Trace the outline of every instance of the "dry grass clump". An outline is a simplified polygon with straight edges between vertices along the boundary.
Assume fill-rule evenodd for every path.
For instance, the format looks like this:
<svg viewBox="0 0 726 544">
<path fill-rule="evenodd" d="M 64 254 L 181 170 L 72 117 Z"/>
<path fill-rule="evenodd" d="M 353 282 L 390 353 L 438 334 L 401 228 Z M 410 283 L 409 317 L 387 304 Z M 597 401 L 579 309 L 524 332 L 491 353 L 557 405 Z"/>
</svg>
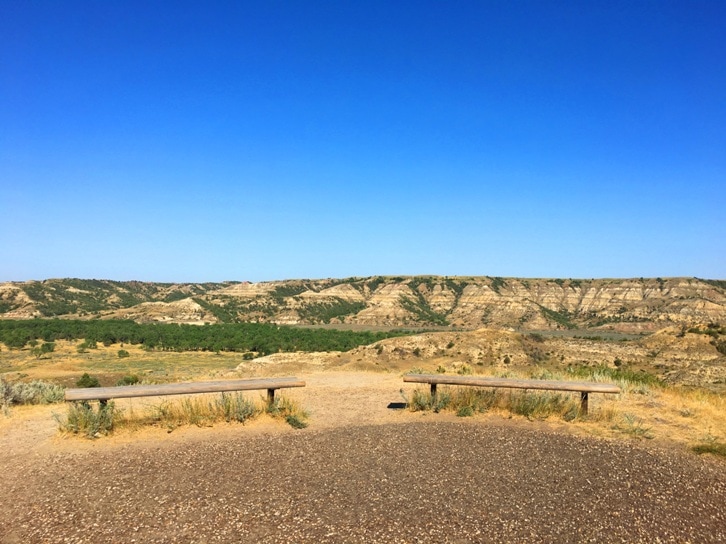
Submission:
<svg viewBox="0 0 726 544">
<path fill-rule="evenodd" d="M 427 390 L 418 389 L 414 391 L 410 402 L 406 400 L 411 411 L 433 411 L 450 410 L 462 417 L 490 411 L 496 411 L 523 416 L 529 419 L 546 419 L 552 417 L 568 421 L 583 419 L 579 395 L 565 392 L 545 391 L 531 391 L 489 388 L 463 387 L 442 388 L 433 398 Z M 571 381 L 586 380 L 603 383 L 614 383 L 619 386 L 624 394 L 648 395 L 655 389 L 660 389 L 663 385 L 651 375 L 610 369 L 606 367 L 556 369 L 555 370 L 539 368 L 514 370 L 510 369 L 494 374 L 495 377 L 529 379 Z M 587 417 L 587 421 L 610 422 L 620 419 L 617 410 L 611 406 L 606 405 L 601 409 L 592 411 Z"/>
<path fill-rule="evenodd" d="M 96 410 L 88 401 L 70 404 L 65 418 L 58 417 L 59 429 L 63 432 L 82 435 L 89 438 L 98 438 L 121 428 L 133 430 L 148 426 L 155 426 L 165 428 L 170 432 L 178 427 L 189 425 L 203 427 L 222 422 L 231 422 L 245 423 L 265 413 L 277 419 L 283 419 L 294 428 L 306 428 L 308 414 L 295 402 L 284 397 L 278 397 L 271 405 L 264 400 L 254 402 L 240 393 L 223 393 L 218 396 L 203 395 L 162 402 L 149 406 L 140 413 L 132 409 L 124 410 L 117 409 L 113 402 L 98 405 Z"/>
<path fill-rule="evenodd" d="M 97 438 L 109 434 L 117 423 L 120 413 L 115 407 L 113 401 L 100 405 L 96 410 L 90 403 L 85 402 L 72 403 L 68 405 L 68 410 L 65 419 L 57 415 L 55 416 L 61 431 L 73 434 L 81 434 L 88 438 Z"/>
<path fill-rule="evenodd" d="M 586 416 L 580 413 L 579 395 L 573 393 L 524 391 L 504 389 L 469 387 L 440 387 L 436 396 L 432 398 L 427 389 L 418 389 L 406 400 L 410 411 L 451 411 L 460 416 L 470 416 L 480 413 L 497 413 L 507 416 L 520 415 L 530 419 L 557 419 L 577 423 L 577 430 L 601 437 L 626 437 L 634 439 L 661 439 L 682 444 L 698 453 L 709 453 L 726 458 L 726 395 L 702 388 L 692 389 L 671 386 L 644 372 L 602 366 L 561 369 L 531 368 L 509 369 L 492 374 L 497 377 L 573 381 L 591 381 L 617 384 L 622 392 L 616 395 L 591 394 L 589 412 Z"/>
<path fill-rule="evenodd" d="M 635 438 L 653 439 L 655 435 L 654 435 L 652 426 L 647 425 L 644 420 L 631 413 L 625 413 L 614 426 L 613 429 Z"/>
<path fill-rule="evenodd" d="M 149 408 L 145 423 L 166 427 L 171 429 L 185 425 L 192 425 L 201 427 L 210 426 L 220 421 L 244 423 L 260 414 L 262 410 L 253 402 L 240 393 L 223 393 L 219 396 L 209 397 L 197 396 L 184 398 L 180 400 L 168 400 Z"/>
<path fill-rule="evenodd" d="M 505 391 L 498 389 L 482 389 L 470 387 L 453 387 L 443 389 L 432 396 L 428 391 L 421 389 L 414 390 L 411 400 L 408 404 L 410 411 L 423 411 L 430 410 L 436 412 L 444 410 L 454 411 L 459 416 L 468 416 L 493 410 L 507 412 L 512 414 L 521 415 L 530 419 L 545 419 L 552 416 L 570 421 L 580 416 L 580 401 L 571 395 L 553 392 Z"/>
<path fill-rule="evenodd" d="M 700 389 L 665 389 L 659 396 L 662 403 L 661 411 L 659 415 L 674 422 L 680 432 L 678 437 L 690 443 L 693 450 L 697 453 L 711 453 L 726 458 L 726 394 Z"/>
</svg>

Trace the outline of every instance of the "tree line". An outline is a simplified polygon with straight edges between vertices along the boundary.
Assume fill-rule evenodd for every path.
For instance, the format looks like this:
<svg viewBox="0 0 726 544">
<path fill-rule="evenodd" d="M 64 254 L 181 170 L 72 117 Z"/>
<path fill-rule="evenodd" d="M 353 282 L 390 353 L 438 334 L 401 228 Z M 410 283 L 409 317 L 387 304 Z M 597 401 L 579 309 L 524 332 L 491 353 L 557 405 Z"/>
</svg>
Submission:
<svg viewBox="0 0 726 544">
<path fill-rule="evenodd" d="M 0 320 L 0 340 L 10 349 L 21 349 L 34 341 L 54 342 L 60 340 L 102 343 L 106 346 L 121 343 L 140 346 L 152 350 L 181 351 L 207 351 L 252 352 L 262 355 L 278 352 L 311 351 L 347 351 L 361 345 L 368 345 L 389 337 L 411 334 L 403 330 L 385 332 L 361 331 L 348 331 L 329 329 L 311 329 L 262 323 L 238 323 L 205 325 L 169 324 L 156 323 L 142 324 L 127 320 L 86 320 L 34 319 L 30 320 Z"/>
</svg>

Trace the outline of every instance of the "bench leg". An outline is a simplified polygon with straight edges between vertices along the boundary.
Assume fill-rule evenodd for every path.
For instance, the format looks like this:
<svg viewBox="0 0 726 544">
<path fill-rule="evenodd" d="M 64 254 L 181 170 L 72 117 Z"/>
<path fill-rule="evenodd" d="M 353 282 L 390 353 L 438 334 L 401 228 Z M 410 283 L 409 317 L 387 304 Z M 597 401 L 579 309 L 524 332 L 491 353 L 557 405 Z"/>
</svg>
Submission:
<svg viewBox="0 0 726 544">
<path fill-rule="evenodd" d="M 267 400 L 268 406 L 273 406 L 274 402 L 275 394 L 275 389 L 267 389 Z"/>
<path fill-rule="evenodd" d="M 437 390 L 437 384 L 435 383 L 431 383 L 430 386 L 430 392 L 432 400 L 435 398 Z"/>
<path fill-rule="evenodd" d="M 588 411 L 588 392 L 581 392 L 581 409 L 580 411 L 581 415 L 587 415 Z"/>
</svg>

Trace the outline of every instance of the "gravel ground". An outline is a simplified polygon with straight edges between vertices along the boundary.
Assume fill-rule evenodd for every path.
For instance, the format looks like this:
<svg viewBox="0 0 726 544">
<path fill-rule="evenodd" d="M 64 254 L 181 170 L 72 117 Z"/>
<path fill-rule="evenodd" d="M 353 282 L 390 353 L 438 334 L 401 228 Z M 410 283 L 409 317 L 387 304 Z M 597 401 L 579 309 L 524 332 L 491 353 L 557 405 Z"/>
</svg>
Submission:
<svg viewBox="0 0 726 544">
<path fill-rule="evenodd" d="M 133 444 L 80 452 L 56 452 L 15 462 L 11 473 L 5 469 L 0 476 L 0 538 L 3 543 L 24 542 L 186 542 L 351 542 L 726 542 L 726 464 L 673 450 L 649 449 L 634 443 L 599 440 L 491 422 L 432 420 L 290 432 L 225 435 L 224 439 L 166 444 Z"/>
</svg>

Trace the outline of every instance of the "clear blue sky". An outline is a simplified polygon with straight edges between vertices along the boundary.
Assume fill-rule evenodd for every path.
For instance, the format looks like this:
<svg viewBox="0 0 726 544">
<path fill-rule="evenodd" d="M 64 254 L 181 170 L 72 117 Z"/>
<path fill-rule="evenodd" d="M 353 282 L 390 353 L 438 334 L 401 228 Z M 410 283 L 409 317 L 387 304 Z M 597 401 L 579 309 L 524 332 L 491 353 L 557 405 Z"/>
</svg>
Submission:
<svg viewBox="0 0 726 544">
<path fill-rule="evenodd" d="M 207 281 L 429 274 L 540 277 L 726 277 L 726 1 L 608 1 L 255 1 L 213 2 L 0 0 L 0 281 L 70 277 L 160 281 Z"/>
</svg>

